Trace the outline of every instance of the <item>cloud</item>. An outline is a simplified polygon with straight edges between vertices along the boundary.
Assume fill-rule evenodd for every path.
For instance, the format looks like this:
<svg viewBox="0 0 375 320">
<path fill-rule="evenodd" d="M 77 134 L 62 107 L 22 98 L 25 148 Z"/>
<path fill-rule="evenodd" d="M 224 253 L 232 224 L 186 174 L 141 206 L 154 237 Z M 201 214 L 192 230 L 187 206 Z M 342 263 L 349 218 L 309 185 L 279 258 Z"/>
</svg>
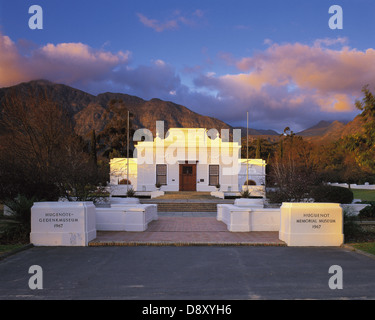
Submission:
<svg viewBox="0 0 375 320">
<path fill-rule="evenodd" d="M 207 114 L 214 115 L 233 124 L 241 121 L 241 117 L 249 111 L 255 123 L 268 123 L 281 131 L 283 126 L 293 124 L 302 129 L 301 125 L 311 125 L 320 120 L 327 119 L 351 118 L 358 112 L 354 106 L 354 100 L 361 97 L 361 89 L 365 84 L 375 87 L 375 50 L 371 48 L 362 51 L 344 46 L 349 42 L 345 37 L 335 39 L 318 39 L 311 45 L 296 43 L 277 44 L 267 41 L 270 46 L 266 50 L 258 52 L 252 56 L 244 57 L 234 62 L 239 72 L 221 75 L 209 74 L 201 74 L 195 78 L 196 92 L 205 92 L 212 97 L 212 103 L 207 106 Z M 223 57 L 234 59 L 230 54 Z M 215 112 L 210 112 L 210 107 Z"/>
<path fill-rule="evenodd" d="M 374 82 L 375 60 L 375 50 L 371 48 L 365 51 L 360 51 L 346 47 L 339 50 L 333 50 L 316 46 L 316 41 L 314 46 L 310 46 L 298 43 L 281 45 L 275 44 L 263 52 L 259 53 L 253 57 L 246 57 L 241 59 L 237 64 L 238 69 L 242 71 L 248 71 L 237 76 L 258 88 L 269 83 L 275 86 L 282 86 L 293 82 L 298 86 L 302 88 L 315 89 L 321 92 L 327 92 L 338 91 L 345 93 L 357 91 L 364 84 L 369 82 Z M 362 82 L 358 84 L 358 80 Z"/>
<path fill-rule="evenodd" d="M 150 19 L 140 13 L 137 14 L 140 22 L 144 25 L 153 29 L 158 32 L 161 32 L 166 30 L 177 29 L 178 27 L 178 21 L 174 19 L 165 22 L 161 22 L 155 19 Z"/>
<path fill-rule="evenodd" d="M 128 66 L 120 68 L 115 74 L 113 78 L 113 82 L 122 86 L 122 91 L 126 90 L 127 93 L 137 95 L 145 99 L 157 98 L 166 99 L 169 97 L 171 92 L 176 92 L 181 84 L 180 78 L 176 73 L 174 67 L 161 60 L 156 60 L 150 65 L 140 65 L 134 68 Z"/>
<path fill-rule="evenodd" d="M 15 43 L 7 36 L 0 34 L 0 87 L 11 86 L 23 82 L 39 79 L 44 79 L 68 85 L 95 94 L 110 91 L 122 92 L 139 96 L 146 99 L 157 98 L 166 99 L 175 94 L 181 85 L 181 81 L 173 66 L 160 59 L 155 59 L 148 65 L 139 65 L 135 67 L 131 65 L 131 53 L 127 51 L 121 51 L 114 53 L 101 49 L 95 49 L 83 43 L 70 43 L 48 44 L 39 47 L 35 45 L 28 45 L 29 50 L 21 43 L 21 47 Z"/>
<path fill-rule="evenodd" d="M 346 47 L 339 50 L 334 50 L 321 47 L 322 43 L 329 45 L 345 42 L 343 39 L 331 40 L 326 39 L 317 41 L 311 46 L 298 43 L 280 45 L 274 44 L 265 51 L 251 57 L 242 58 L 237 64 L 238 69 L 247 72 L 222 76 L 220 80 L 228 86 L 236 85 L 238 94 L 249 95 L 252 91 L 261 92 L 264 87 L 270 86 L 274 88 L 288 88 L 290 99 L 294 99 L 296 93 L 304 97 L 304 101 L 308 100 L 314 102 L 324 111 L 348 111 L 353 109 L 352 99 L 359 95 L 362 87 L 367 84 L 375 84 L 375 50 L 371 48 L 365 51 L 360 51 Z"/>
<path fill-rule="evenodd" d="M 112 53 L 108 51 L 94 49 L 82 43 L 72 43 L 48 44 L 44 46 L 34 48 L 29 52 L 21 55 L 21 51 L 13 41 L 7 36 L 0 34 L 0 86 L 8 86 L 13 85 L 22 81 L 27 81 L 41 78 L 72 85 L 78 83 L 90 80 L 96 80 L 111 77 L 114 68 L 119 65 L 129 63 L 130 52 L 126 52 L 120 51 L 116 53 Z"/>
<path fill-rule="evenodd" d="M 336 38 L 333 39 L 331 38 L 318 39 L 314 41 L 314 46 L 318 47 L 327 46 L 332 46 L 338 44 L 343 45 L 348 43 L 349 42 L 348 38 L 344 37 L 340 37 Z"/>
<path fill-rule="evenodd" d="M 200 9 L 198 9 L 194 11 L 193 15 L 199 17 L 197 18 L 202 18 L 204 15 L 204 11 Z"/>
<path fill-rule="evenodd" d="M 14 42 L 8 36 L 0 34 L 0 87 L 9 86 L 22 82 L 38 79 L 43 79 L 66 84 L 91 93 L 96 94 L 107 91 L 128 93 L 145 99 L 158 98 L 182 104 L 201 114 L 215 117 L 234 125 L 244 125 L 244 115 L 249 111 L 252 127 L 281 130 L 289 125 L 295 132 L 321 120 L 350 119 L 357 112 L 354 107 L 354 100 L 361 97 L 361 88 L 367 84 L 375 88 L 375 50 L 371 48 L 363 51 L 347 47 L 347 39 L 318 39 L 310 45 L 299 43 L 278 44 L 267 41 L 269 45 L 265 50 L 238 59 L 229 52 L 218 53 L 218 61 L 232 66 L 236 72 L 221 74 L 210 64 L 196 65 L 182 70 L 182 76 L 188 78 L 189 86 L 183 83 L 174 66 L 163 60 L 155 58 L 149 64 L 133 65 L 131 52 L 125 51 L 111 52 L 105 48 L 95 49 L 84 43 L 61 43 L 38 46 L 32 43 Z M 174 17 L 179 17 L 182 13 L 176 12 Z"/>
<path fill-rule="evenodd" d="M 0 34 L 0 85 L 5 86 L 14 84 L 25 78 L 30 79 L 31 76 L 25 67 L 25 62 L 23 58 L 20 54 L 15 44 L 8 36 L 4 36 Z"/>
<path fill-rule="evenodd" d="M 182 25 L 195 26 L 197 19 L 200 19 L 204 17 L 204 13 L 201 9 L 197 9 L 189 16 L 184 15 L 178 10 L 176 10 L 171 18 L 163 22 L 159 20 L 146 17 L 143 13 L 137 13 L 140 22 L 147 27 L 151 28 L 157 32 L 162 32 L 166 30 L 176 30 Z"/>
</svg>

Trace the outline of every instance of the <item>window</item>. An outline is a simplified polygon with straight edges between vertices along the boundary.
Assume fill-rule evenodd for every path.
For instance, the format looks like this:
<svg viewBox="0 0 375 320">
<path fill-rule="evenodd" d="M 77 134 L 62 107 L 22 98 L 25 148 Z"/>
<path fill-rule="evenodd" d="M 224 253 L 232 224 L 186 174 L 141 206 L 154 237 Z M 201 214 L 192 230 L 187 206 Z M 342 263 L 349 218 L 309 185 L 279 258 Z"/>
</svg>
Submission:
<svg viewBox="0 0 375 320">
<path fill-rule="evenodd" d="M 129 181 L 126 179 L 122 179 L 117 183 L 120 185 L 127 185 L 127 184 L 131 185 L 131 181 L 129 179 Z"/>
<path fill-rule="evenodd" d="M 249 180 L 245 181 L 244 185 L 251 185 L 255 186 L 256 184 L 257 183 L 253 180 Z"/>
<path fill-rule="evenodd" d="M 156 166 L 156 184 L 165 185 L 167 185 L 167 165 L 165 164 L 159 164 L 157 165 Z"/>
<path fill-rule="evenodd" d="M 219 165 L 209 165 L 209 185 L 212 186 L 217 186 L 215 185 L 219 184 Z"/>
<path fill-rule="evenodd" d="M 182 171 L 183 174 L 188 174 L 192 175 L 193 174 L 193 170 L 192 166 L 183 166 Z"/>
</svg>

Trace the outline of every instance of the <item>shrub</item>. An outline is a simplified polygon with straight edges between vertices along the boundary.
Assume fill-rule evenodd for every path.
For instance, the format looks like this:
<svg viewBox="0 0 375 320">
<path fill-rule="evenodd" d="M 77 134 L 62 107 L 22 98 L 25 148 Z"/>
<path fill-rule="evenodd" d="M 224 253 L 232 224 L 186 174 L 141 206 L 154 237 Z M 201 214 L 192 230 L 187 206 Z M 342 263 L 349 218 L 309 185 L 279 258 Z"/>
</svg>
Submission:
<svg viewBox="0 0 375 320">
<path fill-rule="evenodd" d="M 248 190 L 246 189 L 241 192 L 241 197 L 244 198 L 250 198 L 251 194 L 252 193 Z"/>
<path fill-rule="evenodd" d="M 247 185 L 251 186 L 252 184 L 252 186 L 256 185 L 256 182 L 252 180 L 248 180 L 246 181 L 245 181 L 244 185 L 247 186 Z"/>
<path fill-rule="evenodd" d="M 279 204 L 283 202 L 288 202 L 289 199 L 286 200 L 284 197 L 284 195 L 278 190 L 274 190 L 276 191 L 267 191 L 267 197 L 270 203 Z"/>
<path fill-rule="evenodd" d="M 344 211 L 344 217 L 343 215 L 344 221 L 343 227 L 344 229 L 344 235 L 346 240 L 349 240 L 354 239 L 359 236 L 364 232 L 362 227 L 357 223 L 358 219 L 358 217 L 346 211 Z"/>
<path fill-rule="evenodd" d="M 135 196 L 135 192 L 133 188 L 131 188 L 127 190 L 126 195 L 128 197 L 134 197 Z"/>
<path fill-rule="evenodd" d="M 295 189 L 291 190 L 287 188 L 281 189 L 275 188 L 275 190 L 271 191 L 267 191 L 267 198 L 269 199 L 270 203 L 280 204 L 284 202 L 305 202 L 309 197 L 309 196 L 306 192 L 302 192 L 305 190 L 297 190 Z"/>
<path fill-rule="evenodd" d="M 362 219 L 363 218 L 375 218 L 375 202 L 369 202 L 370 206 L 368 206 L 363 209 L 359 212 L 358 217 Z"/>
<path fill-rule="evenodd" d="M 121 185 L 127 185 L 127 184 L 131 185 L 131 181 L 130 180 L 128 181 L 127 179 L 123 179 L 119 181 L 118 184 Z"/>
<path fill-rule="evenodd" d="M 344 204 L 348 204 L 352 203 L 354 196 L 353 197 L 353 192 L 349 189 L 341 187 L 326 185 L 320 185 L 322 186 L 317 186 L 312 188 L 309 196 L 313 198 L 315 202 L 328 202 Z"/>
<path fill-rule="evenodd" d="M 30 199 L 24 196 L 19 195 L 18 197 L 13 200 L 4 202 L 6 206 L 7 205 L 13 213 L 13 216 L 11 216 L 12 222 L 7 224 L 4 228 L 2 233 L 0 241 L 6 243 L 17 243 L 21 242 L 24 243 L 29 241 L 29 236 L 31 229 L 31 208 L 35 200 L 34 198 Z"/>
<path fill-rule="evenodd" d="M 35 198 L 30 199 L 24 196 L 20 195 L 18 197 L 13 200 L 7 201 L 6 200 L 5 205 L 9 207 L 9 208 L 12 212 L 14 216 L 13 216 L 16 221 L 26 226 L 26 227 L 30 227 L 31 223 L 31 206 L 32 208 L 34 201 L 35 203 Z"/>
</svg>

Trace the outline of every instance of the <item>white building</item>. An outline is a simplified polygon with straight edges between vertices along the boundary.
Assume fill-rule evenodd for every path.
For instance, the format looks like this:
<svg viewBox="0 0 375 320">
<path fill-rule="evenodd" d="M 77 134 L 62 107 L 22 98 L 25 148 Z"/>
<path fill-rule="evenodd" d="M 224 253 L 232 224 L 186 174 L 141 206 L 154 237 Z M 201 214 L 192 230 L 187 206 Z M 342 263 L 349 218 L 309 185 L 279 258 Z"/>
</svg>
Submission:
<svg viewBox="0 0 375 320">
<path fill-rule="evenodd" d="M 265 186 L 265 174 L 266 162 L 261 159 L 241 159 L 240 133 L 235 134 L 233 139 L 238 141 L 229 141 L 229 133 L 224 140 L 222 131 L 222 138 L 219 137 L 217 130 L 212 130 L 189 128 L 173 128 L 168 131 L 164 139 L 157 134 L 155 139 L 150 138 L 150 131 L 143 132 L 142 136 L 146 137 L 145 141 L 139 141 L 135 147 L 136 158 L 115 158 L 110 161 L 110 182 L 112 186 L 122 183 L 128 188 L 126 180 L 129 176 L 129 184 L 136 192 L 151 192 L 157 189 L 156 183 L 161 184 L 161 191 L 215 191 L 219 183 L 221 191 L 230 192 L 240 192 L 248 177 L 251 185 Z M 126 173 L 129 167 L 129 175 Z"/>
</svg>

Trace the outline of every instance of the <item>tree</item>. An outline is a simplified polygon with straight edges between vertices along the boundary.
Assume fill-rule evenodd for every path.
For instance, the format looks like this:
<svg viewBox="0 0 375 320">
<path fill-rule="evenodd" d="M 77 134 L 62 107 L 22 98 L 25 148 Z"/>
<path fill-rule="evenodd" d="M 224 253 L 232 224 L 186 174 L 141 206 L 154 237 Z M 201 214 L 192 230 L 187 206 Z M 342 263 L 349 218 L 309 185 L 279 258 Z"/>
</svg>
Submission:
<svg viewBox="0 0 375 320">
<path fill-rule="evenodd" d="M 101 146 L 104 150 L 104 155 L 108 157 L 110 153 L 117 149 L 121 156 L 125 157 L 127 156 L 128 130 L 128 110 L 122 100 L 116 100 L 114 99 L 109 102 L 108 108 L 104 114 L 104 119 L 106 119 L 107 123 L 102 132 L 100 133 L 99 138 Z M 131 121 L 129 121 L 129 136 L 132 136 L 133 132 L 131 125 Z M 129 116 L 131 119 L 134 115 L 129 112 Z"/>
<path fill-rule="evenodd" d="M 311 187 L 317 183 L 317 176 L 316 172 L 317 166 L 314 157 L 312 157 L 313 151 L 313 146 L 301 137 L 294 134 L 289 127 L 286 127 L 283 134 L 280 137 L 278 153 L 276 152 L 269 169 L 268 182 L 276 187 L 277 191 L 269 194 L 268 195 L 273 202 L 278 202 L 293 201 L 297 202 L 307 197 Z"/>
<path fill-rule="evenodd" d="M 90 152 L 92 160 L 95 166 L 97 166 L 97 143 L 95 130 L 92 130 L 91 135 Z"/>
<path fill-rule="evenodd" d="M 45 200 L 57 200 L 58 196 L 75 195 L 83 186 L 94 184 L 103 179 L 98 175 L 88 153 L 87 143 L 80 137 L 74 133 L 72 122 L 67 112 L 56 104 L 44 92 L 35 97 L 30 91 L 28 99 L 23 99 L 17 96 L 17 92 L 11 92 L 2 99 L 2 110 L 0 122 L 3 132 L 0 136 L 0 198 L 8 198 L 12 199 L 19 194 Z"/>
<path fill-rule="evenodd" d="M 355 155 L 357 163 L 366 170 L 373 172 L 375 172 L 375 97 L 366 85 L 362 90 L 364 96 L 362 100 L 357 100 L 355 104 L 357 109 L 362 111 L 361 116 L 364 121 L 363 127 L 364 131 L 363 133 L 357 133 L 345 138 L 344 141 L 348 150 L 352 151 Z"/>
<path fill-rule="evenodd" d="M 260 159 L 261 157 L 261 141 L 258 137 L 257 142 L 256 153 L 255 157 L 256 159 Z"/>
</svg>

